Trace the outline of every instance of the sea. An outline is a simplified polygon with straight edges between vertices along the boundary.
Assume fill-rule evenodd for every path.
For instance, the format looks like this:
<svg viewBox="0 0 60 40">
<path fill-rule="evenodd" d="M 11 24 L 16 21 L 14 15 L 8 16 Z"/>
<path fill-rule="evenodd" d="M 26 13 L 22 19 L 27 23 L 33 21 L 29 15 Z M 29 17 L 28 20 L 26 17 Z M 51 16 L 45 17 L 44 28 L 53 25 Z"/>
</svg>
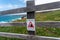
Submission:
<svg viewBox="0 0 60 40">
<path fill-rule="evenodd" d="M 11 22 L 18 19 L 21 19 L 22 16 L 18 15 L 8 15 L 4 16 L 0 16 L 0 22 Z"/>
</svg>

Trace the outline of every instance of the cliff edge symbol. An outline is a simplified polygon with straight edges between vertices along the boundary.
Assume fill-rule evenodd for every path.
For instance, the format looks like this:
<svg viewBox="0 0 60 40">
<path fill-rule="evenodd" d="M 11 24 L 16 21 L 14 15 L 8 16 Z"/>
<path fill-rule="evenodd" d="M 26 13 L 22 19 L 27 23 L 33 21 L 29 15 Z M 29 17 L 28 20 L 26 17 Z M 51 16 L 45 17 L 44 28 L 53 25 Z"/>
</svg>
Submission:
<svg viewBox="0 0 60 40">
<path fill-rule="evenodd" d="M 33 28 L 34 28 L 34 26 L 32 22 L 29 22 L 28 27 Z"/>
</svg>

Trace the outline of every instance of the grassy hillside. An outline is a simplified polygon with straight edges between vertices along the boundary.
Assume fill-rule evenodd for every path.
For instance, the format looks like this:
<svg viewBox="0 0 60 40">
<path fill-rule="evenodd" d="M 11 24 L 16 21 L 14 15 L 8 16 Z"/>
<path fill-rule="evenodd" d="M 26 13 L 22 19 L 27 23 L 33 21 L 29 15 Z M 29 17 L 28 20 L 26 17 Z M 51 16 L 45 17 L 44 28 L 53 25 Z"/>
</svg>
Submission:
<svg viewBox="0 0 60 40">
<path fill-rule="evenodd" d="M 35 17 L 36 19 L 36 21 L 60 21 L 60 9 L 59 11 L 55 11 L 42 13 L 38 14 L 40 13 L 36 13 Z"/>
<path fill-rule="evenodd" d="M 39 13 L 41 12 L 35 14 L 35 17 L 36 21 L 60 21 L 60 10 L 56 11 L 46 12 Z M 26 18 L 21 19 L 23 20 L 18 20 L 12 22 L 25 22 L 26 20 Z"/>
</svg>

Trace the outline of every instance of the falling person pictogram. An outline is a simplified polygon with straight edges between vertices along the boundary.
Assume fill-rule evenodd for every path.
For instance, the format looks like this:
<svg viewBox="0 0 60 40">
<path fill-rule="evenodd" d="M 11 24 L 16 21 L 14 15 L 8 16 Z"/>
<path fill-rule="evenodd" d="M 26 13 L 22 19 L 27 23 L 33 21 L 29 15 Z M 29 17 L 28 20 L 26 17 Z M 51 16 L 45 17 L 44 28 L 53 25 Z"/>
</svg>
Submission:
<svg viewBox="0 0 60 40">
<path fill-rule="evenodd" d="M 34 26 L 32 22 L 29 22 L 28 27 L 30 27 L 34 28 Z"/>
</svg>

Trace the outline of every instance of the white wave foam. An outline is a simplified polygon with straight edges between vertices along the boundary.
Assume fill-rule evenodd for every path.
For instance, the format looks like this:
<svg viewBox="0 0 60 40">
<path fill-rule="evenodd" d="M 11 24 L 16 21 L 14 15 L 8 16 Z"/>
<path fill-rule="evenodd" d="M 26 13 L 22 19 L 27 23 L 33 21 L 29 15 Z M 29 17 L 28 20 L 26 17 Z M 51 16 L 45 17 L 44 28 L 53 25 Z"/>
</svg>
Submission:
<svg viewBox="0 0 60 40">
<path fill-rule="evenodd" d="M 16 18 L 18 19 L 14 19 L 11 21 L 21 20 L 21 18 Z"/>
<path fill-rule="evenodd" d="M 9 22 L 1 21 L 0 23 L 7 23 Z"/>
</svg>

